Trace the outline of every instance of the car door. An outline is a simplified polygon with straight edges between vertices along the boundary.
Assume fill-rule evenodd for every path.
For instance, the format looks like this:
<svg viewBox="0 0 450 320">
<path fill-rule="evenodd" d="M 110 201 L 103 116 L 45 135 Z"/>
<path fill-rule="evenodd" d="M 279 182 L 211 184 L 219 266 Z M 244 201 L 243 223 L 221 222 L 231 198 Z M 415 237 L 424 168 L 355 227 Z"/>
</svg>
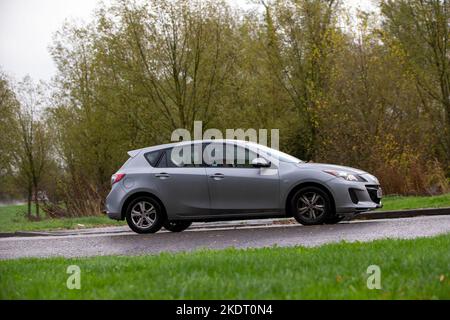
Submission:
<svg viewBox="0 0 450 320">
<path fill-rule="evenodd" d="M 168 212 L 172 219 L 178 216 L 195 216 L 208 215 L 210 207 L 208 184 L 206 173 L 206 169 L 201 160 L 202 146 L 200 143 L 196 148 L 192 144 L 181 150 L 182 154 L 190 149 L 191 155 L 191 161 L 183 161 L 179 159 L 175 160 L 177 152 L 175 152 L 175 148 L 171 148 L 164 150 L 154 171 L 154 175 L 158 191 L 165 205 Z M 200 158 L 200 162 L 193 160 Z"/>
<path fill-rule="evenodd" d="M 205 158 L 211 157 L 207 162 L 206 173 L 208 177 L 208 182 L 211 206 L 211 214 L 234 214 L 257 213 L 272 213 L 279 212 L 280 201 L 279 194 L 279 178 L 278 171 L 271 168 L 256 168 L 251 165 L 251 161 L 259 155 L 245 147 L 229 143 L 217 143 L 206 146 L 205 153 Z M 216 155 L 217 150 L 222 150 L 222 155 Z M 222 162 L 216 160 L 222 158 Z M 213 148 L 212 154 L 208 155 Z"/>
</svg>

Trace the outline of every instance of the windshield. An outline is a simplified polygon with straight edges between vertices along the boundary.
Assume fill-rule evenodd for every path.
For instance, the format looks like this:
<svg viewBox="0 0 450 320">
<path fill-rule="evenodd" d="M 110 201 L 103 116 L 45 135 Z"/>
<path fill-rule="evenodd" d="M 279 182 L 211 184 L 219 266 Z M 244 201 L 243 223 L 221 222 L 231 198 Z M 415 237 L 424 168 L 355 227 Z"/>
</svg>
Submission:
<svg viewBox="0 0 450 320">
<path fill-rule="evenodd" d="M 303 163 L 304 161 L 285 153 L 278 150 L 273 149 L 266 146 L 261 145 L 257 144 L 251 144 L 261 151 L 269 156 L 277 159 L 280 161 L 292 163 Z"/>
</svg>

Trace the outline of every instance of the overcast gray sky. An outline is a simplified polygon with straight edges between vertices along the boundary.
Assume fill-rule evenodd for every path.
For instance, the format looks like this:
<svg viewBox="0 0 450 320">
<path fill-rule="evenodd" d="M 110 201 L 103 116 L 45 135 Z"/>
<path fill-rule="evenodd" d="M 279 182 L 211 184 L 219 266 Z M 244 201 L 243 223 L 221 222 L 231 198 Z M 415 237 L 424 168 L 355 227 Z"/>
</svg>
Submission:
<svg viewBox="0 0 450 320">
<path fill-rule="evenodd" d="M 18 80 L 28 74 L 35 80 L 50 80 L 57 70 L 49 53 L 48 48 L 52 41 L 52 36 L 61 26 L 66 19 L 78 21 L 89 21 L 95 8 L 101 0 L 0 0 L 0 69 Z M 366 9 L 370 0 L 345 0 L 346 3 L 353 7 L 361 6 Z M 234 5 L 245 6 L 248 0 L 227 0 Z M 107 3 L 112 0 L 103 0 Z"/>
</svg>

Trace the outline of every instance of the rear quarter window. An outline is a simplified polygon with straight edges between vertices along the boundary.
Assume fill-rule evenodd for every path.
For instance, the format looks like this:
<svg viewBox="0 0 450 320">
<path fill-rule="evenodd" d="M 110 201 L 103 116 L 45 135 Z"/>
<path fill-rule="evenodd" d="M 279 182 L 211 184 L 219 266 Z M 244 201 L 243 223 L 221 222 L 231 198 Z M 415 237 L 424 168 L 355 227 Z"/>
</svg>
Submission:
<svg viewBox="0 0 450 320">
<path fill-rule="evenodd" d="M 156 167 L 157 164 L 161 154 L 161 150 L 159 150 L 155 151 L 149 152 L 145 154 L 145 157 L 152 167 Z"/>
</svg>

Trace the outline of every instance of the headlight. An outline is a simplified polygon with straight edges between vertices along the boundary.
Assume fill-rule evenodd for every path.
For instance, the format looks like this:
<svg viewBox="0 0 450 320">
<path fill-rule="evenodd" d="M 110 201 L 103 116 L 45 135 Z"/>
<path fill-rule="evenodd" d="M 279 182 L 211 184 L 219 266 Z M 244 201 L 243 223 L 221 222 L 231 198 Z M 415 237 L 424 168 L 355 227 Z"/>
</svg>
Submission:
<svg viewBox="0 0 450 320">
<path fill-rule="evenodd" d="M 344 171 L 328 170 L 324 170 L 324 172 L 332 175 L 336 177 L 339 177 L 344 179 L 348 181 L 362 181 L 358 177 L 354 175 Z"/>
<path fill-rule="evenodd" d="M 376 183 L 377 184 L 379 184 L 379 182 L 378 178 L 377 178 L 374 176 L 370 174 L 366 174 L 365 176 Z"/>
</svg>

